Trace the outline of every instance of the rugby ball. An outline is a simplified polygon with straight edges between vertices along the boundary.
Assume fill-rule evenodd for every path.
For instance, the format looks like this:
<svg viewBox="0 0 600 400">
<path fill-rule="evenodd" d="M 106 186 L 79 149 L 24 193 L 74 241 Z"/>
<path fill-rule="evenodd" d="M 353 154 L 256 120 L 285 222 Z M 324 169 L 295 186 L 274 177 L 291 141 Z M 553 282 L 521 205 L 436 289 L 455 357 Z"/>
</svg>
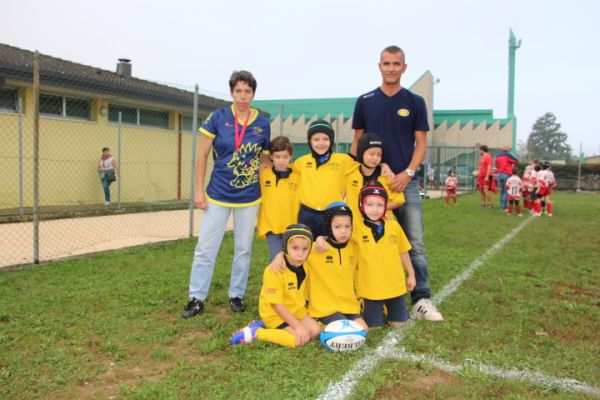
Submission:
<svg viewBox="0 0 600 400">
<path fill-rule="evenodd" d="M 324 328 L 320 335 L 321 344 L 327 349 L 333 352 L 338 352 L 353 351 L 359 349 L 365 342 L 367 333 L 361 325 L 351 320 L 339 320 L 330 323 Z"/>
<path fill-rule="evenodd" d="M 479 170 L 475 170 L 472 172 L 472 176 L 474 177 L 477 177 L 479 174 Z"/>
</svg>

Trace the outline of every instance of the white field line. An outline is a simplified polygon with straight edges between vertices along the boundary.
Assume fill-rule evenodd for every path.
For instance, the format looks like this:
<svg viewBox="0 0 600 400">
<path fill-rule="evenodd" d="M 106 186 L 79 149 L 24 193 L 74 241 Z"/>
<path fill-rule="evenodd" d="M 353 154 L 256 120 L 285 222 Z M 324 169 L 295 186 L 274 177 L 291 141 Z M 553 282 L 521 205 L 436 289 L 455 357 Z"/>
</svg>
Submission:
<svg viewBox="0 0 600 400">
<path fill-rule="evenodd" d="M 433 356 L 413 354 L 401 349 L 395 353 L 387 357 L 398 360 L 416 362 L 425 362 L 439 369 L 450 373 L 454 373 L 461 370 L 469 370 L 505 379 L 522 381 L 531 383 L 545 387 L 549 389 L 560 389 L 573 392 L 580 392 L 589 395 L 600 397 L 600 388 L 592 386 L 574 379 L 562 379 L 549 376 L 538 371 L 506 369 L 475 362 L 468 359 L 461 365 L 451 364 Z"/>
<path fill-rule="evenodd" d="M 378 362 L 394 353 L 396 345 L 402 341 L 405 331 L 415 326 L 414 320 L 409 320 L 403 327 L 392 331 L 385 337 L 377 348 L 371 351 L 361 359 L 357 361 L 354 365 L 339 381 L 330 383 L 328 387 L 318 399 L 325 400 L 339 400 L 346 399 L 352 392 L 358 380 L 363 376 L 368 373 L 376 366 Z M 432 298 L 433 304 L 439 304 L 447 297 L 456 291 L 461 284 L 473 274 L 473 272 L 486 262 L 489 258 L 497 252 L 507 243 L 515 237 L 526 225 L 535 218 L 529 217 L 472 263 L 468 268 L 448 283 L 437 295 Z"/>
</svg>

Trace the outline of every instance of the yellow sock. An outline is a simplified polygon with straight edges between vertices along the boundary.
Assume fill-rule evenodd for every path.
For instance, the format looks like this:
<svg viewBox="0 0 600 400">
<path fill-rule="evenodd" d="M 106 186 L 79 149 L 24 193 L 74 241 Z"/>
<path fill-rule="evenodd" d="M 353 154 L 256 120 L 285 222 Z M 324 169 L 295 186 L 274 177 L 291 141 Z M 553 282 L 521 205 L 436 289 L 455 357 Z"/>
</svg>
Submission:
<svg viewBox="0 0 600 400">
<path fill-rule="evenodd" d="M 293 334 L 283 329 L 267 329 L 261 328 L 256 331 L 256 336 L 259 340 L 274 343 L 283 346 L 291 348 L 295 348 L 295 338 Z"/>
</svg>

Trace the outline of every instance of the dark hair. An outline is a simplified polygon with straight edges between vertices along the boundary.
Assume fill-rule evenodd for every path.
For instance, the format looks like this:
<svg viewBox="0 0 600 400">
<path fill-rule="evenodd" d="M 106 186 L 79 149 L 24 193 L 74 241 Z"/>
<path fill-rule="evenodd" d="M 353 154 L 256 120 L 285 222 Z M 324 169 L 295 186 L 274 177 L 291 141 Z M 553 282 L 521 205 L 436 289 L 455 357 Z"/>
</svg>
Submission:
<svg viewBox="0 0 600 400">
<path fill-rule="evenodd" d="M 485 152 L 486 153 L 490 152 L 489 151 L 488 146 L 486 145 L 482 145 L 478 148 L 481 150 Z"/>
<path fill-rule="evenodd" d="M 109 151 L 111 150 L 107 147 L 103 147 L 105 148 L 102 148 L 102 152 Z"/>
<path fill-rule="evenodd" d="M 513 175 L 517 175 L 519 172 L 519 170 L 517 166 L 513 166 L 512 169 L 512 171 L 511 171 Z"/>
<path fill-rule="evenodd" d="M 250 86 L 255 94 L 257 86 L 256 80 L 252 74 L 252 73 L 248 71 L 243 70 L 241 71 L 233 71 L 229 81 L 230 91 L 231 93 L 238 82 L 244 82 Z"/>
<path fill-rule="evenodd" d="M 278 136 L 271 140 L 269 150 L 272 155 L 274 152 L 283 151 L 287 151 L 291 156 L 293 153 L 293 147 L 288 137 L 284 136 Z"/>
<path fill-rule="evenodd" d="M 388 46 L 381 51 L 380 56 L 384 54 L 382 53 L 390 53 L 392 54 L 401 53 L 405 62 L 405 58 L 406 59 L 404 51 L 399 47 L 395 45 L 391 45 L 389 46 Z"/>
</svg>

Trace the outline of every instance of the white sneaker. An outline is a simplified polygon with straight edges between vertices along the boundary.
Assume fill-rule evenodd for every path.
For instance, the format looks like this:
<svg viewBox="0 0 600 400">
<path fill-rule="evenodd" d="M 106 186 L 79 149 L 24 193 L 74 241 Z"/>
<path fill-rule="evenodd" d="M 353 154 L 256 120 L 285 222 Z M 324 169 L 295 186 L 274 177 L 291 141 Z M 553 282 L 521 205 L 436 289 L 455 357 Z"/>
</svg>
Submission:
<svg viewBox="0 0 600 400">
<path fill-rule="evenodd" d="M 422 319 L 430 321 L 443 321 L 443 317 L 441 313 L 437 310 L 436 306 L 432 303 L 430 299 L 420 299 L 416 304 L 413 305 L 411 313 L 411 318 L 416 319 L 414 320 Z"/>
<path fill-rule="evenodd" d="M 105 201 L 105 206 L 110 206 L 111 203 L 109 201 Z"/>
</svg>

